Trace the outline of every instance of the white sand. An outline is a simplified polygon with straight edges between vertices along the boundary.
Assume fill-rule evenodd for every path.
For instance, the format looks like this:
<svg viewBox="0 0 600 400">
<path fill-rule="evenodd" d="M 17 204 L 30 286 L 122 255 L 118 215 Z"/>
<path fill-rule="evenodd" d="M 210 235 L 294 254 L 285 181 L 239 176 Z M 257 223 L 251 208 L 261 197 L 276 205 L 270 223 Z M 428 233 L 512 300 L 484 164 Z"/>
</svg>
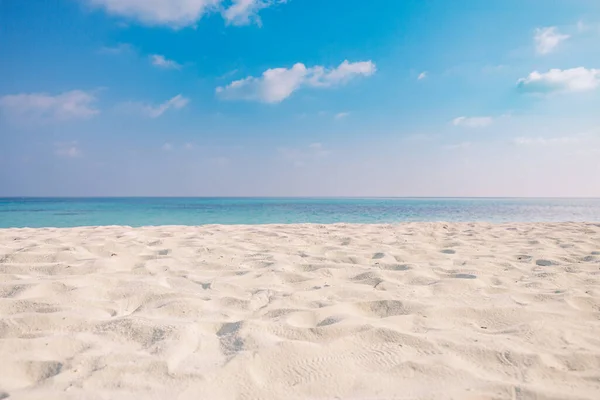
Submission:
<svg viewBox="0 0 600 400">
<path fill-rule="evenodd" d="M 145 228 L 110 227 L 65 229 L 0 229 L 0 398 L 21 399 L 364 399 L 368 398 L 475 399 L 600 399 L 600 224 L 440 224 L 417 223 L 397 225 L 330 225 L 167 227 Z"/>
</svg>

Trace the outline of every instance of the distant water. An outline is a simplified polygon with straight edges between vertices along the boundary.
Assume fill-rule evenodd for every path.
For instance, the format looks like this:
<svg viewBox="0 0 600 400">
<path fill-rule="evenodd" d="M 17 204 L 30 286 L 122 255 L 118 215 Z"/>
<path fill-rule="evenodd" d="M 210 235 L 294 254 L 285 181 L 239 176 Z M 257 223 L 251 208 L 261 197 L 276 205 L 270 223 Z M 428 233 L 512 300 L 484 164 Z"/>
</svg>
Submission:
<svg viewBox="0 0 600 400">
<path fill-rule="evenodd" d="M 17 227 L 62 227 L 116 225 L 140 226 L 157 225 L 249 224 L 288 223 L 390 223 L 407 221 L 520 222 L 600 221 L 600 199 L 528 199 L 384 198 L 344 199 L 313 198 L 95 198 L 0 198 L 0 228 Z"/>
</svg>

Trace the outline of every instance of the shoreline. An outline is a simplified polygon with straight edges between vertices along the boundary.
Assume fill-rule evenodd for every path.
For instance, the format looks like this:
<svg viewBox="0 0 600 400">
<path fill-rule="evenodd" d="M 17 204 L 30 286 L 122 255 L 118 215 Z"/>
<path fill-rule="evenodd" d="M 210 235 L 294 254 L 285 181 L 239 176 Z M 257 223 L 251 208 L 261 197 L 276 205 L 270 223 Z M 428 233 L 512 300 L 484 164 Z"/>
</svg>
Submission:
<svg viewBox="0 0 600 400">
<path fill-rule="evenodd" d="M 507 221 L 496 222 L 492 221 L 441 221 L 404 221 L 385 223 L 378 222 L 370 223 L 346 222 L 318 223 L 313 222 L 299 223 L 268 223 L 246 224 L 211 224 L 189 225 L 174 224 L 160 225 L 146 225 L 136 226 L 112 224 L 114 225 L 86 225 L 62 227 L 51 226 L 37 227 L 0 227 L 0 231 L 13 230 L 20 230 L 79 229 L 112 228 L 135 229 L 159 229 L 163 228 L 170 229 L 181 228 L 185 229 L 194 228 L 200 229 L 225 227 L 230 228 L 242 228 L 261 227 L 265 228 L 308 227 L 330 227 L 337 228 L 349 226 L 362 227 L 373 227 L 398 228 L 407 225 L 445 225 L 449 226 L 453 225 L 457 226 L 468 225 L 517 226 L 540 225 L 600 225 L 600 220 L 595 221 Z"/>
<path fill-rule="evenodd" d="M 210 392 L 211 398 L 379 398 L 466 399 L 528 397 L 594 400 L 600 387 L 600 222 L 503 223 L 403 222 L 396 224 L 318 224 L 151 226 L 136 228 L 113 226 L 62 228 L 0 228 L 0 393 L 16 398 L 130 398 L 134 396 L 192 399 Z"/>
</svg>

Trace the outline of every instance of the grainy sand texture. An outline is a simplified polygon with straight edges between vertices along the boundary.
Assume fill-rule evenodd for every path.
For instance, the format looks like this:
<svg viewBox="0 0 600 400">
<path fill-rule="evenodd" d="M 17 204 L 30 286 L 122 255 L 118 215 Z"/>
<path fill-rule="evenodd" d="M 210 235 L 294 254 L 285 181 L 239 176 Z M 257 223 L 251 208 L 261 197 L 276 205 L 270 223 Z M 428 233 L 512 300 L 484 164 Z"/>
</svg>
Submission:
<svg viewBox="0 0 600 400">
<path fill-rule="evenodd" d="M 573 223 L 535 224 L 466 224 L 412 223 L 396 225 L 282 225 L 179 227 L 95 227 L 60 229 L 0 229 L 0 398 L 33 399 L 600 399 L 600 224 Z"/>
</svg>

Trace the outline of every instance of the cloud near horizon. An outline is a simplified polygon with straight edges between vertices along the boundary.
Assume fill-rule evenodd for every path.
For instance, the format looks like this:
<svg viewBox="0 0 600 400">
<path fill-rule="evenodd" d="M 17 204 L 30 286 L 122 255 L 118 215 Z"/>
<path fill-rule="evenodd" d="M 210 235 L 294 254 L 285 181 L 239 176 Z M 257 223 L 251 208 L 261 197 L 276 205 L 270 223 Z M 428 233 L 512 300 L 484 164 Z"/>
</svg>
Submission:
<svg viewBox="0 0 600 400">
<path fill-rule="evenodd" d="M 581 144 L 589 141 L 594 137 L 589 134 L 574 134 L 569 136 L 547 137 L 540 136 L 532 137 L 517 137 L 512 140 L 512 143 L 518 146 L 544 146 L 577 144 Z"/>
<path fill-rule="evenodd" d="M 291 68 L 277 68 L 265 70 L 261 77 L 249 77 L 235 81 L 224 87 L 217 87 L 216 92 L 220 97 L 226 100 L 241 100 L 258 101 L 266 103 L 278 103 L 291 96 L 294 92 L 302 87 L 324 88 L 342 85 L 359 76 L 371 76 L 377 71 L 376 66 L 371 60 L 351 63 L 346 60 L 337 67 L 330 69 L 320 66 L 308 68 L 302 63 L 297 63 Z"/>
</svg>

